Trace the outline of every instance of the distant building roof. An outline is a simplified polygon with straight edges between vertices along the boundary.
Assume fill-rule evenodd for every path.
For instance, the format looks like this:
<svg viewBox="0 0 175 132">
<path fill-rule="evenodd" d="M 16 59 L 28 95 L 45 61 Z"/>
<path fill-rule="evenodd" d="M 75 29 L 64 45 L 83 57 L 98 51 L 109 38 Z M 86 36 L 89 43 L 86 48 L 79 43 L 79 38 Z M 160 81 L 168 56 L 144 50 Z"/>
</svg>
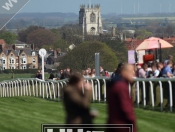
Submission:
<svg viewBox="0 0 175 132">
<path fill-rule="evenodd" d="M 15 44 L 27 44 L 23 42 L 22 42 L 18 40 L 17 41 L 16 39 Z"/>
</svg>

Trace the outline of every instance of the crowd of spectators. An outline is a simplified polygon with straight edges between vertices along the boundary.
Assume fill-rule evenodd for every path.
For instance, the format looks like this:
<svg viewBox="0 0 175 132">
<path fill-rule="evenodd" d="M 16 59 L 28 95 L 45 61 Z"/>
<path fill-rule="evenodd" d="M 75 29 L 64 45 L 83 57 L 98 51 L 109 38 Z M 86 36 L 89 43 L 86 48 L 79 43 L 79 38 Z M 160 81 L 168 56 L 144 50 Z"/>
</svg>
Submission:
<svg viewBox="0 0 175 132">
<path fill-rule="evenodd" d="M 68 78 L 70 78 L 70 75 L 73 73 L 71 69 L 69 68 L 67 68 L 63 70 L 61 69 L 56 73 L 50 73 L 50 75 L 48 79 L 52 79 L 52 81 L 55 77 L 57 80 L 62 80 Z M 96 74 L 95 69 L 87 68 L 86 70 L 82 70 L 81 75 L 86 78 L 92 78 L 96 76 Z M 110 75 L 108 71 L 103 69 L 100 65 L 100 76 L 110 77 Z M 42 79 L 42 75 L 40 71 L 38 71 L 36 75 L 36 78 L 41 79 Z"/>
<path fill-rule="evenodd" d="M 140 65 L 136 65 L 135 72 L 135 76 L 139 78 L 173 78 L 175 75 L 175 65 L 173 61 L 173 58 L 170 54 L 168 58 L 168 59 L 163 62 L 158 62 L 154 61 L 153 63 L 144 63 L 141 67 Z"/>
</svg>

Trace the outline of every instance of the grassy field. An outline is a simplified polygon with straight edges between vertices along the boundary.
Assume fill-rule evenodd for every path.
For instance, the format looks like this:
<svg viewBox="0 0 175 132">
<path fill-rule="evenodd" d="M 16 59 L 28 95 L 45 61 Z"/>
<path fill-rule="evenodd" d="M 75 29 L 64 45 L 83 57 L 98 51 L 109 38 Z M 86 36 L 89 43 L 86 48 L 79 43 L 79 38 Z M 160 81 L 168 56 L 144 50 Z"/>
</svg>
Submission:
<svg viewBox="0 0 175 132">
<path fill-rule="evenodd" d="M 13 79 L 12 78 L 12 74 L 0 74 L 0 81 L 9 80 Z M 14 78 L 31 78 L 32 76 L 32 74 L 14 74 Z"/>
<path fill-rule="evenodd" d="M 14 74 L 14 79 L 19 78 L 33 78 L 34 76 L 34 74 Z M 0 74 L 0 82 L 6 80 L 11 80 L 12 78 L 12 74 Z M 45 78 L 48 78 L 49 76 L 49 74 L 45 74 Z"/>
<path fill-rule="evenodd" d="M 0 132 L 40 132 L 41 130 L 41 124 L 44 123 L 64 123 L 65 116 L 65 112 L 62 103 L 60 102 L 49 101 L 44 99 L 31 97 L 17 97 L 13 98 L 0 98 L 0 115 L 1 119 L 0 124 Z M 158 112 L 140 109 L 135 108 L 135 110 L 137 117 L 137 123 L 139 132 L 174 132 L 175 130 L 175 115 L 174 113 Z M 99 116 L 100 117 L 96 118 L 95 123 L 105 124 L 107 116 L 106 105 L 105 103 L 92 103 L 92 107 L 96 108 L 99 112 Z"/>
</svg>

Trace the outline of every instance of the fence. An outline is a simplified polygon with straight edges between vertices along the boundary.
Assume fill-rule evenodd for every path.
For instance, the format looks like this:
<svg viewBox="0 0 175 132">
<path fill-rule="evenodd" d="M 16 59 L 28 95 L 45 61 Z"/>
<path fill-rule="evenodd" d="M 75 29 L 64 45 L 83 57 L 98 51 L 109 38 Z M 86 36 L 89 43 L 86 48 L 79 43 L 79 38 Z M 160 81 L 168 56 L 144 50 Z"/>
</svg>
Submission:
<svg viewBox="0 0 175 132">
<path fill-rule="evenodd" d="M 173 98 L 175 98 L 175 89 L 173 88 L 175 81 L 175 79 L 170 79 L 161 78 L 157 79 L 135 79 L 135 82 L 129 85 L 129 93 L 128 93 L 133 100 L 137 105 L 138 107 L 142 106 L 145 107 L 151 105 L 153 109 L 158 106 L 159 108 L 160 106 L 160 111 L 163 111 L 163 108 L 167 105 L 168 105 L 171 112 L 173 111 Z M 37 79 L 33 78 L 29 78 L 31 79 L 19 79 L 11 80 L 0 82 L 0 96 L 3 97 L 25 96 L 32 96 L 39 97 L 56 100 L 57 99 L 63 99 L 64 97 L 63 89 L 66 84 L 67 86 L 67 80 L 63 80 L 55 81 L 52 80 L 44 81 Z M 86 78 L 86 82 L 87 81 L 91 82 L 92 86 L 92 101 L 106 101 L 106 84 L 108 80 L 109 82 L 109 78 L 99 77 L 95 77 L 97 78 Z M 82 93 L 84 91 L 83 87 L 82 89 Z"/>
</svg>

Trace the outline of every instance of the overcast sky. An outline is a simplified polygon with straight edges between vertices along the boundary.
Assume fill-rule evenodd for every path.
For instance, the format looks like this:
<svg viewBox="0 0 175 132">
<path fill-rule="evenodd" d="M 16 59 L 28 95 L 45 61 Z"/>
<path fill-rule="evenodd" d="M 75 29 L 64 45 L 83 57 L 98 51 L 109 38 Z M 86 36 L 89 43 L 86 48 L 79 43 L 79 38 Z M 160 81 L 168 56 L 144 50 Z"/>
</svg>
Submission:
<svg viewBox="0 0 175 132">
<path fill-rule="evenodd" d="M 93 4 L 100 4 L 101 6 L 101 10 L 103 14 L 110 13 L 121 13 L 121 6 L 122 8 L 122 12 L 126 14 L 133 14 L 134 12 L 134 3 L 135 5 L 135 11 L 137 14 L 138 10 L 138 2 L 140 6 L 139 12 L 142 13 L 147 13 L 160 12 L 160 6 L 162 12 L 171 12 L 175 12 L 175 0 L 30 0 L 30 2 L 20 11 L 23 12 L 66 12 L 71 12 L 79 14 L 78 13 L 80 4 L 87 4 L 91 2 Z M 170 7 L 171 5 L 171 9 Z"/>
</svg>

